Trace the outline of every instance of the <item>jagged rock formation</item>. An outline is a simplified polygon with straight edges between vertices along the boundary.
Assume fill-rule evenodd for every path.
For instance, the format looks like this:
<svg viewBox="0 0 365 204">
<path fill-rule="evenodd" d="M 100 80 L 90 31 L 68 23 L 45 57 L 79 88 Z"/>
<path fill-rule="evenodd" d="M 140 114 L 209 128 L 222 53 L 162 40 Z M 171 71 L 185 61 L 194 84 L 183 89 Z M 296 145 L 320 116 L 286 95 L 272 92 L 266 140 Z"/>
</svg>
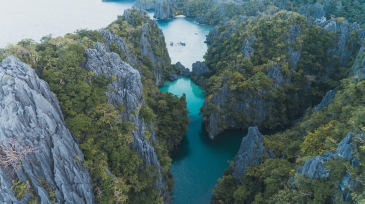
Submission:
<svg viewBox="0 0 365 204">
<path fill-rule="evenodd" d="M 325 167 L 323 163 L 329 161 L 338 157 L 343 158 L 348 161 L 351 161 L 352 165 L 358 165 L 358 159 L 354 157 L 353 152 L 356 146 L 352 143 L 353 139 L 353 135 L 350 131 L 347 136 L 339 143 L 337 149 L 335 153 L 327 152 L 320 156 L 319 155 L 313 158 L 307 160 L 302 168 L 297 170 L 297 172 L 303 175 L 312 179 L 326 178 L 330 175 L 330 170 Z M 342 192 L 343 196 L 345 200 L 349 199 L 351 197 L 349 191 L 349 186 L 355 186 L 357 182 L 353 180 L 350 174 L 347 173 L 339 182 L 339 188 Z M 291 178 L 291 183 L 293 180 Z"/>
<path fill-rule="evenodd" d="M 335 88 L 334 90 L 332 90 L 328 91 L 324 97 L 323 98 L 320 104 L 317 105 L 313 107 L 313 110 L 320 110 L 329 105 L 334 97 L 335 97 L 337 91 L 336 90 Z"/>
<path fill-rule="evenodd" d="M 177 74 L 170 74 L 168 78 L 170 81 L 174 81 L 178 79 L 178 78 Z"/>
<path fill-rule="evenodd" d="M 156 6 L 155 1 L 154 1 L 139 0 L 135 1 L 135 2 L 133 6 L 133 8 L 136 8 L 146 10 L 155 10 L 156 7 L 154 6 Z"/>
<path fill-rule="evenodd" d="M 190 76 L 190 70 L 183 65 L 179 62 L 177 62 L 176 64 L 176 68 L 181 72 L 179 74 L 182 76 Z"/>
<path fill-rule="evenodd" d="M 158 49 L 166 49 L 163 53 L 167 53 L 167 49 L 165 44 L 164 37 L 161 29 L 159 29 L 157 23 L 154 21 L 149 19 L 148 14 L 146 11 L 138 9 L 128 9 L 124 11 L 124 18 L 130 25 L 136 26 L 136 22 L 133 15 L 137 15 L 146 17 L 146 21 L 144 23 L 141 27 L 141 34 L 139 40 L 136 44 L 140 45 L 139 49 L 140 53 L 135 53 L 135 47 L 129 48 L 121 37 L 106 29 L 101 29 L 100 32 L 105 38 L 105 44 L 107 51 L 111 51 L 111 45 L 113 44 L 117 45 L 118 49 L 122 56 L 124 56 L 124 60 L 131 64 L 132 66 L 137 68 L 141 72 L 139 68 L 142 64 L 141 60 L 137 56 L 139 55 L 143 58 L 150 60 L 153 68 L 153 72 L 156 78 L 156 85 L 162 85 L 164 81 L 163 74 L 163 69 L 167 69 L 170 65 L 170 58 L 167 56 L 160 56 L 159 54 L 155 53 L 153 47 L 159 46 Z M 157 35 L 158 42 L 154 41 L 153 39 L 149 38 L 152 34 Z"/>
<path fill-rule="evenodd" d="M 175 12 L 176 14 L 175 7 L 176 9 L 176 4 L 175 0 L 156 0 L 154 10 L 155 8 L 154 18 L 164 20 L 175 18 Z"/>
<path fill-rule="evenodd" d="M 351 75 L 354 75 L 356 80 L 358 81 L 365 78 L 365 56 L 364 47 L 363 45 L 360 49 L 358 54 L 352 67 L 352 71 Z"/>
<path fill-rule="evenodd" d="M 82 166 L 83 158 L 83 153 L 81 152 L 75 139 L 65 127 L 64 119 L 57 100 L 51 92 L 47 83 L 37 77 L 35 71 L 15 57 L 10 56 L 3 60 L 0 66 L 0 80 L 1 84 L 0 93 L 0 154 L 2 158 L 2 162 L 7 159 L 14 157 L 18 159 L 9 166 L 0 166 L 0 203 L 28 203 L 32 197 L 38 197 L 39 203 L 49 203 L 53 202 L 64 203 L 94 203 L 91 181 L 88 171 Z M 26 195 L 22 198 L 17 198 L 13 190 L 12 180 L 18 180 L 24 184 L 28 181 Z M 6 150 L 14 150 L 12 154 Z"/>
<path fill-rule="evenodd" d="M 270 150 L 267 150 L 264 146 L 264 138 L 259 131 L 257 127 L 249 127 L 247 136 L 242 139 L 241 145 L 239 150 L 235 158 L 235 166 L 233 174 L 232 173 L 233 177 L 239 180 L 241 176 L 245 174 L 247 169 L 251 165 L 259 165 L 264 161 L 264 157 L 269 158 L 276 158 L 275 154 Z"/>
<path fill-rule="evenodd" d="M 209 73 L 209 68 L 203 63 L 199 61 L 198 61 L 192 64 L 192 73 L 193 75 L 198 77 L 201 76 L 207 76 Z"/>
<path fill-rule="evenodd" d="M 108 103 L 112 104 L 115 106 L 122 105 L 124 106 L 124 110 L 121 116 L 123 120 L 127 120 L 134 123 L 133 138 L 132 148 L 140 155 L 146 165 L 147 164 L 156 165 L 158 170 L 159 178 L 156 182 L 156 188 L 161 189 L 160 194 L 163 193 L 166 197 L 169 192 L 162 192 L 166 185 L 163 181 L 161 171 L 161 166 L 154 148 L 151 143 L 147 138 L 147 124 L 145 123 L 143 118 L 139 118 L 140 107 L 144 106 L 144 102 L 142 98 L 142 85 L 140 72 L 121 60 L 118 54 L 114 53 L 109 53 L 101 43 L 95 45 L 96 49 L 86 49 L 86 59 L 85 67 L 88 71 L 92 71 L 96 77 L 100 74 L 106 75 L 110 79 L 115 79 L 108 85 L 109 91 L 105 93 L 108 97 Z M 156 140 L 156 136 L 152 135 L 150 140 Z M 135 111 L 135 115 L 131 113 Z"/>
</svg>

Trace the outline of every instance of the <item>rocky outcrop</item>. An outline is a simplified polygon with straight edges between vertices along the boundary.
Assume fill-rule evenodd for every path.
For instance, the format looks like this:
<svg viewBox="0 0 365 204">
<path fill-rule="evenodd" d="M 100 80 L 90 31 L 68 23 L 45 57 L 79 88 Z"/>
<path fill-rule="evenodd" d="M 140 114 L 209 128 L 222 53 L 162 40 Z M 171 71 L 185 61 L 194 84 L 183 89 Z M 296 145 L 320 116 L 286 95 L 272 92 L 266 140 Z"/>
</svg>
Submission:
<svg viewBox="0 0 365 204">
<path fill-rule="evenodd" d="M 5 164 L 10 158 L 14 159 L 9 164 L 0 166 L 0 203 L 28 203 L 32 197 L 37 197 L 39 203 L 49 203 L 53 202 L 62 203 L 94 203 L 91 181 L 88 171 L 82 165 L 84 157 L 78 146 L 77 141 L 66 128 L 62 113 L 57 100 L 51 92 L 47 83 L 37 77 L 35 71 L 15 57 L 10 56 L 3 60 L 0 66 L 0 147 L 1 163 Z M 25 185 L 28 190 L 25 196 L 21 198 L 17 198 L 13 190 L 13 185 L 17 185 L 17 181 Z"/>
<path fill-rule="evenodd" d="M 214 27 L 214 28 L 210 30 L 208 35 L 206 36 L 206 40 L 205 42 L 209 45 L 213 44 L 213 43 L 215 39 L 215 37 L 219 35 L 218 27 Z"/>
<path fill-rule="evenodd" d="M 364 32 L 361 28 L 360 30 L 360 25 L 355 22 L 356 23 L 350 23 L 346 20 L 340 22 L 330 19 L 324 27 L 324 30 L 327 30 L 335 32 L 339 38 L 336 45 L 328 51 L 335 53 L 335 55 L 339 57 L 338 63 L 339 63 L 343 66 L 347 66 L 349 61 L 350 56 L 351 56 L 355 49 L 357 52 L 356 46 L 361 43 L 361 42 L 364 37 Z"/>
<path fill-rule="evenodd" d="M 147 131 L 148 127 L 143 118 L 139 118 L 140 107 L 144 106 L 144 102 L 142 98 L 142 85 L 140 72 L 121 60 L 118 54 L 114 53 L 109 53 L 101 43 L 96 43 L 96 49 L 86 49 L 86 59 L 85 67 L 88 71 L 92 71 L 96 77 L 101 74 L 113 80 L 108 86 L 108 92 L 105 93 L 108 97 L 108 103 L 112 104 L 115 106 L 122 105 L 124 106 L 124 110 L 121 116 L 123 120 L 127 120 L 133 122 L 134 126 L 133 135 L 134 140 L 131 146 L 140 156 L 143 160 L 145 164 L 149 164 L 157 166 L 157 172 L 160 176 L 156 183 L 156 188 L 160 189 L 160 193 L 169 194 L 163 191 L 166 185 L 162 179 L 161 166 L 154 148 L 151 143 L 152 142 L 145 138 L 151 138 L 151 140 L 155 140 L 156 136 L 149 137 Z"/>
<path fill-rule="evenodd" d="M 352 143 L 352 138 L 353 140 L 352 134 L 350 131 L 347 136 L 339 143 L 337 149 L 335 153 L 329 152 L 323 154 L 323 155 L 312 158 L 307 160 L 304 165 L 303 168 L 298 170 L 299 173 L 310 178 L 327 178 L 329 175 L 329 170 L 324 166 L 323 162 L 329 161 L 337 157 L 344 158 L 345 160 L 352 161 L 356 160 L 356 157 L 355 159 L 352 151 L 353 151 L 355 147 Z"/>
<path fill-rule="evenodd" d="M 259 131 L 257 127 L 249 127 L 247 136 L 242 139 L 241 145 L 239 150 L 235 158 L 235 165 L 233 174 L 232 174 L 234 178 L 240 180 L 241 176 L 245 174 L 247 169 L 251 165 L 259 165 L 263 162 L 264 158 L 276 158 L 275 154 L 270 150 L 267 150 L 264 146 L 264 138 Z"/>
<path fill-rule="evenodd" d="M 113 44 L 117 45 L 119 51 L 124 60 L 126 61 L 134 67 L 139 68 L 143 62 L 136 56 L 139 55 L 143 58 L 151 63 L 156 80 L 156 85 L 162 85 L 164 81 L 163 76 L 163 69 L 168 69 L 171 63 L 167 50 L 166 45 L 164 40 L 164 36 L 161 29 L 159 29 L 157 23 L 154 21 L 149 19 L 148 14 L 146 11 L 138 9 L 128 9 L 124 11 L 124 17 L 127 22 L 132 25 L 136 27 L 136 23 L 134 18 L 135 14 L 146 17 L 146 21 L 141 27 L 141 35 L 138 42 L 135 43 L 140 45 L 140 53 L 135 53 L 134 49 L 128 48 L 125 42 L 121 37 L 116 35 L 112 32 L 108 30 L 102 29 L 99 32 L 103 35 L 105 39 L 104 43 L 108 52 L 111 51 L 111 45 Z M 159 49 L 166 49 L 163 53 L 167 53 L 165 56 L 161 56 L 153 51 L 156 46 Z M 158 41 L 152 41 L 154 40 L 148 37 L 152 35 L 157 35 Z M 138 71 L 142 72 L 141 70 Z"/>
<path fill-rule="evenodd" d="M 170 74 L 168 78 L 168 80 L 173 81 L 177 80 L 178 79 L 178 75 L 176 74 Z"/>
<path fill-rule="evenodd" d="M 209 74 L 209 68 L 203 63 L 199 61 L 198 61 L 192 64 L 192 73 L 193 75 L 198 77 L 201 76 L 208 76 Z"/>
<path fill-rule="evenodd" d="M 186 77 L 190 76 L 190 70 L 183 65 L 179 62 L 177 62 L 176 65 L 177 70 L 178 70 L 180 75 L 182 76 L 186 76 Z"/>
<path fill-rule="evenodd" d="M 220 91 L 211 99 L 210 103 L 212 107 L 210 112 L 208 125 L 209 133 L 209 137 L 213 140 L 220 132 L 224 130 L 224 127 L 222 127 L 222 123 L 226 124 L 226 128 L 248 127 L 248 124 L 244 124 L 241 122 L 236 121 L 234 117 L 228 117 L 226 113 L 230 110 L 235 110 L 239 114 L 243 116 L 248 115 L 251 122 L 250 124 L 258 127 L 262 124 L 265 119 L 271 115 L 272 103 L 268 103 L 257 95 L 251 96 L 253 97 L 248 97 L 244 94 L 237 95 L 227 87 L 223 87 L 221 91 Z M 232 101 L 229 99 L 233 97 L 239 100 L 236 101 Z M 206 107 L 210 106 L 206 103 L 204 103 L 205 108 Z"/>
<path fill-rule="evenodd" d="M 100 29 L 99 32 L 104 36 L 105 40 L 104 42 L 106 50 L 110 53 L 112 44 L 118 45 L 117 46 L 119 51 L 125 58 L 124 60 L 128 61 L 131 64 L 137 67 L 138 63 L 134 56 L 130 50 L 126 45 L 126 44 L 123 39 L 119 36 L 116 35 L 112 32 L 108 30 L 104 29 Z"/>
<path fill-rule="evenodd" d="M 320 104 L 317 105 L 313 107 L 313 110 L 320 110 L 329 105 L 334 97 L 335 97 L 337 91 L 334 89 L 335 90 L 331 90 L 326 93 L 326 95 L 325 95 L 320 103 Z"/>
<path fill-rule="evenodd" d="M 146 10 L 155 10 L 155 5 L 156 7 L 155 1 L 138 0 L 137 0 L 133 5 L 133 8 L 136 8 Z"/>
<path fill-rule="evenodd" d="M 175 8 L 176 10 L 176 4 L 175 0 L 156 0 L 155 5 L 155 9 L 154 18 L 162 20 L 166 20 L 168 19 L 175 18 L 175 12 L 176 14 Z"/>
<path fill-rule="evenodd" d="M 349 75 L 353 75 L 357 81 L 358 81 L 365 78 L 365 50 L 364 46 L 362 46 L 359 51 L 359 52 L 351 69 L 352 71 L 353 72 Z"/>
</svg>

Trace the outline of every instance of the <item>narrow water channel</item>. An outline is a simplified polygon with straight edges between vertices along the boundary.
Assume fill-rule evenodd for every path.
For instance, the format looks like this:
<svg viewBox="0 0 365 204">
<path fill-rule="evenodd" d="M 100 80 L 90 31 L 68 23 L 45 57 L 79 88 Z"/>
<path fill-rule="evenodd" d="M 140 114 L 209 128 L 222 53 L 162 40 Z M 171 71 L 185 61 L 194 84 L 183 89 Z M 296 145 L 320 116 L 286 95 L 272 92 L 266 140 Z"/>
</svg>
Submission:
<svg viewBox="0 0 365 204">
<path fill-rule="evenodd" d="M 173 203 L 178 204 L 209 203 L 212 195 L 212 190 L 217 183 L 218 178 L 222 176 L 225 169 L 229 167 L 229 161 L 233 159 L 239 148 L 242 138 L 247 133 L 240 131 L 235 131 L 227 132 L 219 138 L 213 141 L 210 140 L 203 126 L 201 116 L 199 113 L 200 109 L 204 102 L 204 92 L 189 78 L 181 78 L 173 82 L 166 82 L 159 90 L 172 93 L 180 97 L 184 93 L 186 94 L 187 104 L 189 111 L 190 123 L 186 134 L 178 150 L 171 155 L 173 160 L 171 170 L 174 177 L 175 185 L 173 192 Z M 179 61 L 186 67 L 191 68 L 192 63 L 196 61 L 203 61 L 203 57 L 207 49 L 207 45 L 204 44 L 205 36 L 212 27 L 194 23 L 193 19 L 180 17 L 170 21 L 158 21 L 158 25 L 163 31 L 172 63 Z M 175 42 L 184 41 L 187 46 L 169 46 L 171 41 Z"/>
<path fill-rule="evenodd" d="M 210 199 L 212 195 L 212 190 L 217 183 L 217 179 L 223 175 L 224 169 L 229 167 L 228 161 L 233 159 L 239 148 L 242 138 L 246 133 L 239 131 L 233 131 L 227 132 L 221 137 L 213 141 L 210 140 L 202 125 L 202 120 L 199 111 L 204 102 L 204 93 L 197 85 L 188 78 L 180 78 L 176 81 L 172 82 L 166 82 L 160 89 L 161 91 L 170 92 L 180 97 L 185 92 L 188 105 L 190 121 L 188 131 L 183 139 L 179 149 L 172 154 L 173 161 L 171 170 L 174 177 L 175 185 L 173 192 L 173 204 L 210 203 Z"/>
</svg>

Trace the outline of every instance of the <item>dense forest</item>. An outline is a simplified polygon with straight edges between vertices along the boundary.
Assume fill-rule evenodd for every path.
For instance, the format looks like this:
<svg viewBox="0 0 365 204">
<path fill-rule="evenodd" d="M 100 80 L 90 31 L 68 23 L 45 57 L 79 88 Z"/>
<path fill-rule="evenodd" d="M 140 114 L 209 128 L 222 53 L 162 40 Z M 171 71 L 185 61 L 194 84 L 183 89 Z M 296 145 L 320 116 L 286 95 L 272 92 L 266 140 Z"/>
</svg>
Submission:
<svg viewBox="0 0 365 204">
<path fill-rule="evenodd" d="M 98 203 L 161 203 L 170 199 L 169 192 L 174 185 L 170 171 L 171 161 L 169 154 L 179 143 L 187 129 L 188 120 L 185 96 L 178 98 L 169 93 L 160 93 L 156 84 L 158 76 L 163 82 L 172 68 L 162 33 L 155 22 L 151 20 L 146 13 L 139 10 L 127 10 L 124 15 L 119 17 L 104 30 L 79 30 L 74 33 L 55 38 L 50 35 L 43 37 L 39 44 L 30 39 L 25 39 L 14 45 L 10 45 L 0 51 L 0 60 L 10 55 L 14 55 L 35 69 L 40 77 L 48 83 L 53 93 L 58 99 L 67 127 L 78 140 L 81 149 L 85 157 L 83 164 L 90 171 L 94 187 L 94 195 Z M 95 51 L 96 46 L 109 48 L 111 57 L 114 51 L 125 62 L 118 62 L 129 69 L 129 65 L 123 63 L 128 62 L 140 73 L 143 87 L 142 100 L 134 102 L 132 110 L 127 100 L 121 103 L 112 103 L 108 93 L 116 94 L 113 89 L 131 79 L 129 75 L 124 78 L 117 74 L 118 70 L 105 70 L 100 73 L 96 70 L 88 70 L 88 65 L 92 59 L 88 53 Z M 133 147 L 137 122 L 145 124 L 147 129 L 143 131 L 145 139 L 145 145 L 151 143 L 158 158 L 157 164 L 147 163 Z M 140 43 L 145 37 L 150 45 L 146 48 Z M 163 186 L 156 186 L 156 181 L 162 181 Z M 158 57 L 159 65 L 152 64 Z M 111 36 L 120 41 L 110 41 Z M 147 51 L 152 52 L 147 56 L 142 52 Z M 24 185 L 19 182 L 18 187 Z"/>
<path fill-rule="evenodd" d="M 207 42 L 211 44 L 205 57 L 205 64 L 210 68 L 210 76 L 205 78 L 203 87 L 206 91 L 206 103 L 201 110 L 208 130 L 216 133 L 229 128 L 246 128 L 255 124 L 262 129 L 280 126 L 288 129 L 282 132 L 265 136 L 263 145 L 275 154 L 274 156 L 248 154 L 238 155 L 226 171 L 213 191 L 212 203 L 364 203 L 364 181 L 363 168 L 364 158 L 363 131 L 365 123 L 363 106 L 364 86 L 363 74 L 364 60 L 363 45 L 364 41 L 363 22 L 364 1 L 287 1 L 285 5 L 274 3 L 255 14 L 237 12 L 236 17 L 213 23 L 219 25 L 207 36 Z M 256 157 L 260 157 L 260 164 L 248 166 L 244 174 L 238 178 L 233 175 L 236 168 L 240 168 L 236 162 L 242 157 Z M 348 145 L 346 155 L 341 151 L 344 144 Z M 254 1 L 250 1 L 245 4 L 253 3 L 252 8 L 259 4 Z M 331 24 L 342 29 L 331 29 Z M 349 28 L 347 34 L 343 33 L 345 27 Z M 339 48 L 341 43 L 345 45 L 344 49 Z"/>
</svg>

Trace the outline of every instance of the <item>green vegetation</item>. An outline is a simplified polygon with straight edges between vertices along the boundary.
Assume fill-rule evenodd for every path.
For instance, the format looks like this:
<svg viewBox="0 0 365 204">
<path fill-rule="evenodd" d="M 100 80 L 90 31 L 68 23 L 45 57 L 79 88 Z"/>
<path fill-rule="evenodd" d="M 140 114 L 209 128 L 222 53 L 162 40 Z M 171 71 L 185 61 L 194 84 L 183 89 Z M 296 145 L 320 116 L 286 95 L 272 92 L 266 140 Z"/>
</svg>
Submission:
<svg viewBox="0 0 365 204">
<path fill-rule="evenodd" d="M 21 200 L 25 198 L 25 196 L 27 193 L 27 184 L 25 183 L 23 183 L 17 179 L 12 181 L 13 185 L 11 189 L 14 193 L 17 199 Z"/>
<path fill-rule="evenodd" d="M 265 137 L 265 146 L 273 150 L 277 157 L 286 159 L 267 159 L 261 166 L 251 166 L 242 178 L 242 182 L 237 181 L 231 176 L 232 169 L 227 170 L 224 177 L 219 180 L 219 184 L 214 191 L 214 202 L 233 203 L 329 203 L 351 203 L 355 202 L 359 203 L 363 202 L 365 198 L 364 189 L 364 178 L 365 146 L 362 139 L 358 139 L 352 140 L 356 147 L 355 154 L 360 161 L 360 166 L 356 167 L 351 165 L 351 162 L 338 158 L 325 163 L 326 168 L 330 169 L 330 174 L 328 178 L 318 179 L 311 179 L 296 173 L 296 169 L 300 168 L 307 159 L 326 152 L 335 152 L 337 145 L 350 131 L 357 138 L 361 129 L 364 129 L 365 123 L 365 108 L 362 106 L 365 99 L 365 80 L 355 83 L 352 78 L 342 80 L 339 90 L 330 105 L 318 111 L 308 110 L 302 120 L 293 127 L 283 132 Z M 357 181 L 353 186 L 349 186 L 353 200 L 343 201 L 342 195 L 338 189 L 339 181 L 346 173 L 350 174 L 353 179 Z M 293 184 L 296 188 L 287 183 L 292 175 L 294 179 Z"/>
<path fill-rule="evenodd" d="M 130 147 L 133 140 L 132 132 L 134 125 L 131 121 L 122 120 L 120 116 L 124 109 L 123 104 L 116 107 L 107 103 L 106 93 L 108 84 L 116 80 L 116 76 L 107 77 L 106 73 L 96 76 L 92 72 L 88 72 L 82 67 L 86 60 L 85 55 L 85 49 L 94 47 L 96 42 L 105 42 L 104 37 L 97 31 L 79 30 L 72 34 L 67 34 L 63 37 L 54 38 L 50 36 L 43 37 L 41 43 L 37 43 L 30 39 L 25 39 L 15 45 L 11 45 L 0 51 L 0 60 L 9 55 L 14 55 L 37 70 L 40 77 L 48 82 L 52 92 L 58 99 L 67 127 L 78 139 L 80 147 L 85 157 L 83 165 L 90 170 L 91 176 L 95 185 L 94 192 L 98 203 L 163 203 L 163 192 L 159 195 L 159 189 L 155 188 L 155 181 L 162 179 L 168 184 L 163 191 L 169 191 L 173 185 L 172 177 L 169 171 L 172 162 L 167 152 L 178 144 L 187 129 L 188 121 L 185 97 L 178 98 L 170 94 L 164 93 L 160 94 L 158 88 L 155 84 L 154 68 L 150 59 L 141 55 L 141 48 L 140 41 L 143 26 L 148 26 L 149 32 L 146 36 L 151 44 L 153 53 L 161 59 L 158 67 L 166 77 L 170 67 L 170 62 L 165 43 L 157 26 L 148 16 L 143 16 L 134 11 L 130 11 L 135 21 L 131 25 L 120 15 L 116 21 L 107 27 L 121 37 L 131 51 L 131 56 L 137 59 L 137 64 L 132 65 L 141 72 L 143 87 L 143 98 L 146 104 L 140 108 L 140 117 L 144 119 L 150 128 L 146 132 L 146 139 L 150 137 L 154 130 L 157 134 L 157 141 L 152 141 L 162 167 L 163 178 L 159 178 L 156 166 L 144 164 L 142 158 Z M 112 50 L 120 55 L 122 59 L 126 60 L 125 54 L 116 47 L 111 46 Z M 22 185 L 16 185 L 17 196 L 24 197 Z M 54 190 L 47 186 L 52 203 L 56 201 Z M 75 162 L 79 162 L 80 158 L 74 157 Z"/>
<path fill-rule="evenodd" d="M 300 116 L 303 109 L 319 103 L 329 89 L 338 89 L 336 95 L 329 106 L 317 111 L 309 108 L 294 126 L 282 132 L 265 137 L 265 147 L 275 153 L 277 159 L 265 159 L 260 166 L 249 166 L 245 175 L 237 180 L 232 176 L 235 166 L 233 162 L 213 191 L 212 203 L 365 203 L 364 184 L 364 175 L 365 149 L 364 140 L 360 137 L 365 125 L 365 111 L 363 107 L 365 96 L 365 80 L 356 81 L 353 77 L 348 77 L 350 68 L 360 46 L 359 42 L 350 37 L 345 45 L 354 45 L 352 54 L 346 66 L 338 63 L 339 57 L 330 51 L 339 38 L 335 33 L 325 31 L 321 27 L 310 25 L 304 17 L 298 14 L 281 11 L 275 14 L 259 17 L 238 23 L 237 17 L 218 27 L 219 32 L 228 34 L 221 39 L 216 38 L 205 57 L 205 62 L 212 71 L 212 75 L 205 80 L 206 99 L 207 105 L 201 109 L 206 122 L 213 109 L 218 111 L 223 122 L 219 124 L 222 129 L 227 128 L 224 118 L 234 118 L 240 128 L 252 122 L 244 113 L 232 110 L 239 101 L 262 100 L 274 104 L 272 114 L 264 122 L 263 127 L 270 128 L 279 125 L 284 126 L 289 125 L 295 116 Z M 354 154 L 359 160 L 360 166 L 353 165 L 339 156 L 323 164 L 330 171 L 327 178 L 311 179 L 297 172 L 308 159 L 327 152 L 335 152 L 338 144 L 350 131 L 353 135 Z M 338 1 L 326 1 L 327 17 L 341 22 L 347 19 L 358 22 L 364 27 L 362 15 L 365 1 L 342 1 L 342 7 L 336 7 Z M 290 78 L 292 82 L 275 86 L 274 80 L 268 77 L 270 69 L 278 64 L 284 80 Z M 216 106 L 211 102 L 214 96 L 222 90 L 228 88 L 230 92 L 226 98 L 230 105 Z M 353 183 L 345 187 L 352 197 L 344 199 L 344 194 L 339 188 L 340 182 L 346 174 L 351 175 Z M 287 1 L 287 10 L 297 10 L 300 6 L 323 1 Z M 288 48 L 301 52 L 301 57 L 296 66 L 289 60 Z M 244 57 L 243 42 L 247 39 L 254 51 L 249 57 Z M 289 41 L 293 24 L 301 31 L 293 41 Z M 267 14 L 272 13 L 277 8 L 268 8 Z M 238 24 L 237 30 L 231 28 Z"/>
<path fill-rule="evenodd" d="M 303 109 L 308 107 L 312 104 L 318 104 L 327 90 L 339 87 L 339 80 L 345 77 L 348 69 L 338 63 L 338 57 L 329 49 L 336 46 L 338 36 L 334 33 L 308 23 L 305 17 L 293 12 L 280 11 L 272 15 L 266 15 L 253 19 L 240 22 L 238 28 L 232 32 L 232 28 L 239 22 L 237 18 L 219 27 L 220 33 L 229 33 L 225 40 L 216 39 L 205 56 L 205 62 L 213 73 L 206 81 L 205 85 L 207 105 L 202 108 L 203 118 L 206 123 L 213 109 L 220 111 L 223 123 L 219 124 L 221 130 L 227 128 L 223 118 L 233 118 L 237 123 L 237 127 L 246 127 L 255 123 L 250 119 L 254 112 L 245 114 L 234 109 L 235 105 L 243 101 L 254 102 L 258 100 L 264 101 L 267 107 L 265 109 L 270 110 L 270 115 L 263 119 L 263 123 L 260 123 L 261 127 L 271 128 L 288 125 L 291 119 L 303 113 Z M 231 90 L 226 98 L 230 102 L 218 107 L 210 100 L 224 88 Z M 269 73 L 276 65 L 279 69 L 283 79 L 283 84 L 276 84 L 273 77 L 269 77 Z M 346 43 L 353 45 L 354 52 L 349 61 L 352 62 L 360 45 L 355 39 L 349 39 Z M 249 57 L 243 55 L 244 50 L 243 45 L 249 41 L 254 53 Z M 296 67 L 291 60 L 291 50 L 300 52 L 301 56 Z M 301 31 L 293 34 L 294 29 Z M 290 83 L 284 82 L 290 80 Z"/>
</svg>

